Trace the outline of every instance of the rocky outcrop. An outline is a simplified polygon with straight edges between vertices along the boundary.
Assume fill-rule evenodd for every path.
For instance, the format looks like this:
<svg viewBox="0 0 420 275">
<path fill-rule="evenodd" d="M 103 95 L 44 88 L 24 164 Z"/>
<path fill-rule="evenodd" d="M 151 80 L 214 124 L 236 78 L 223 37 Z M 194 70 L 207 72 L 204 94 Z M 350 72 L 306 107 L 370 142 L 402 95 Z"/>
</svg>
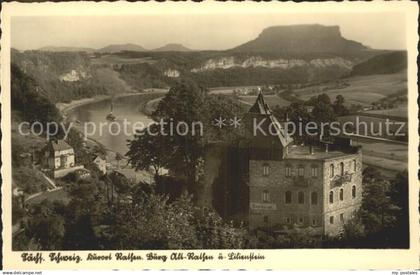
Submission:
<svg viewBox="0 0 420 275">
<path fill-rule="evenodd" d="M 303 59 L 285 59 L 281 58 L 277 59 L 266 59 L 259 56 L 253 56 L 248 58 L 244 60 L 241 60 L 232 56 L 224 57 L 212 59 L 207 60 L 204 64 L 191 70 L 193 72 L 202 72 L 217 69 L 228 69 L 237 67 L 240 68 L 261 67 L 268 68 L 274 68 L 289 69 L 298 66 L 308 66 L 318 68 L 324 68 L 330 66 L 336 65 L 345 69 L 349 70 L 353 67 L 353 62 L 340 57 L 319 59 L 321 58 L 313 59 L 308 61 Z"/>
<path fill-rule="evenodd" d="M 69 72 L 59 76 L 59 78 L 61 81 L 65 81 L 70 82 L 79 81 L 90 77 L 86 71 L 74 69 Z"/>
<path fill-rule="evenodd" d="M 311 25 L 301 25 L 279 26 L 275 26 L 264 29 L 257 38 L 230 50 L 234 52 L 260 52 L 273 53 L 296 54 L 309 54 L 320 53 L 337 54 L 348 53 L 366 50 L 367 47 L 358 42 L 349 40 L 342 37 L 339 26 L 325 26 L 317 24 Z"/>
<path fill-rule="evenodd" d="M 168 69 L 164 71 L 164 75 L 168 77 L 174 78 L 178 78 L 180 76 L 180 72 L 178 70 L 174 69 Z"/>
</svg>

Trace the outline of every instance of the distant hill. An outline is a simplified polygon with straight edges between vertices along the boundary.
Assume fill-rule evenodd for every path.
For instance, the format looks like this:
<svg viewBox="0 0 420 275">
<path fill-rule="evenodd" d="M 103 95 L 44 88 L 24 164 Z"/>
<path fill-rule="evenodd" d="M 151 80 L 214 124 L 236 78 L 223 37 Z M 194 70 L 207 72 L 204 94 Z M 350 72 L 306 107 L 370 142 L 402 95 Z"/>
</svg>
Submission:
<svg viewBox="0 0 420 275">
<path fill-rule="evenodd" d="M 129 43 L 127 44 L 116 44 L 110 45 L 100 49 L 96 50 L 97 52 L 106 53 L 113 53 L 125 51 L 138 51 L 140 52 L 147 51 L 146 49 L 139 45 Z"/>
<path fill-rule="evenodd" d="M 387 74 L 395 73 L 407 68 L 407 55 L 406 51 L 394 51 L 396 52 L 387 53 L 375 56 L 361 63 L 354 66 L 351 73 L 352 76 L 361 75 Z"/>
<path fill-rule="evenodd" d="M 192 50 L 186 47 L 181 44 L 169 43 L 171 44 L 165 44 L 167 45 L 151 50 L 154 51 L 168 51 L 183 52 L 192 51 Z"/>
<path fill-rule="evenodd" d="M 317 24 L 312 25 L 301 25 L 279 26 L 275 26 L 264 29 L 259 36 L 255 39 L 230 50 L 234 52 L 261 52 L 283 54 L 302 54 L 306 55 L 312 53 L 329 53 L 338 54 L 349 53 L 369 49 L 361 43 L 343 38 L 340 32 L 339 26 L 325 26 Z"/>
<path fill-rule="evenodd" d="M 96 50 L 92 48 L 80 47 L 61 47 L 51 46 L 47 46 L 39 49 L 38 49 L 39 51 L 52 52 L 92 52 Z"/>
<path fill-rule="evenodd" d="M 111 94 L 149 88 L 163 88 L 170 87 L 181 79 L 194 79 L 199 85 L 207 87 L 272 85 L 313 85 L 327 81 L 333 81 L 354 74 L 367 74 L 392 72 L 405 67 L 406 63 L 399 53 L 388 55 L 392 51 L 370 49 L 362 44 L 342 37 L 338 26 L 306 25 L 291 25 L 265 28 L 257 38 L 233 49 L 220 51 L 199 51 L 191 50 L 179 44 L 169 44 L 153 50 L 148 50 L 136 44 L 115 44 L 99 49 L 63 47 L 45 47 L 43 51 L 12 51 L 12 61 L 24 72 L 34 79 L 42 89 L 43 96 L 47 97 L 51 102 L 68 102 L 75 99 L 104 94 Z M 48 48 L 55 51 L 44 51 Z"/>
</svg>

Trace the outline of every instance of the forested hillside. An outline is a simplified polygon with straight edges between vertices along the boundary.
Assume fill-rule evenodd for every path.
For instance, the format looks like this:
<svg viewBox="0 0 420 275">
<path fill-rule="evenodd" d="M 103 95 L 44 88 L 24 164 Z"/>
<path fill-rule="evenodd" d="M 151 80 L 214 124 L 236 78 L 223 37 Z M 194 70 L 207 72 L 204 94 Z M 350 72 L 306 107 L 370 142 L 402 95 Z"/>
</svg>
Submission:
<svg viewBox="0 0 420 275">
<path fill-rule="evenodd" d="M 24 72 L 35 80 L 41 88 L 39 92 L 53 103 L 70 101 L 74 99 L 92 97 L 96 95 L 138 92 L 146 88 L 168 88 L 181 79 L 192 79 L 200 85 L 210 87 L 249 85 L 315 84 L 338 79 L 350 75 L 393 72 L 405 67 L 404 52 L 382 54 L 386 51 L 369 49 L 360 43 L 342 38 L 339 26 L 303 25 L 295 26 L 276 26 L 265 29 L 257 38 L 232 49 L 223 51 L 179 51 L 185 49 L 179 45 L 162 47 L 168 51 L 145 51 L 141 46 L 129 44 L 119 45 L 112 45 L 107 48 L 93 51 L 52 51 L 30 51 L 20 52 L 12 49 L 12 61 Z"/>
<path fill-rule="evenodd" d="M 355 76 L 358 75 L 363 75 L 386 74 L 390 74 L 398 72 L 407 68 L 407 51 L 396 51 L 395 52 L 387 53 L 375 56 L 361 63 L 354 66 L 351 75 Z"/>
</svg>

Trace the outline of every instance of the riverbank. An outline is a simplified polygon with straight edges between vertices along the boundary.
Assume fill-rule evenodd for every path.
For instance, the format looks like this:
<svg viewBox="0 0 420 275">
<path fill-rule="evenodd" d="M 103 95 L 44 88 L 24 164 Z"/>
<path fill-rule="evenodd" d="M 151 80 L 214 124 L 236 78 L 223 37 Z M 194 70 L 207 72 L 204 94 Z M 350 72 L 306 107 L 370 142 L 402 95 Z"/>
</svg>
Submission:
<svg viewBox="0 0 420 275">
<path fill-rule="evenodd" d="M 76 108 L 81 107 L 85 105 L 91 104 L 106 100 L 109 100 L 113 98 L 116 99 L 126 97 L 141 95 L 153 94 L 155 92 L 143 92 L 141 93 L 124 93 L 116 95 L 101 95 L 90 98 L 84 98 L 76 100 L 72 100 L 71 102 L 67 103 L 63 103 L 61 102 L 56 104 L 57 109 L 63 114 L 64 114 L 71 111 Z"/>
<path fill-rule="evenodd" d="M 161 99 L 167 91 L 167 89 L 149 89 L 139 93 L 126 93 L 113 96 L 107 95 L 103 95 L 90 98 L 86 98 L 72 101 L 68 103 L 60 103 L 56 104 L 65 121 L 69 121 L 74 116 L 70 115 L 73 111 L 77 112 L 79 108 L 88 110 L 94 106 L 94 104 L 107 100 L 115 100 L 122 99 L 125 101 L 131 101 L 130 97 L 136 97 L 137 102 L 140 101 L 138 105 L 138 112 L 142 115 L 150 116 L 153 111 L 153 108 Z M 128 161 L 123 152 L 107 146 L 96 139 L 91 137 L 86 137 L 85 142 L 85 147 L 88 149 L 99 147 L 105 149 L 107 162 L 110 166 L 110 169 L 118 171 L 137 181 L 141 180 L 144 181 L 149 182 L 151 177 L 147 171 L 135 171 L 128 165 Z M 73 127 L 83 135 L 82 123 L 87 121 L 74 120 Z M 117 153 L 119 153 L 119 157 L 117 157 Z"/>
</svg>

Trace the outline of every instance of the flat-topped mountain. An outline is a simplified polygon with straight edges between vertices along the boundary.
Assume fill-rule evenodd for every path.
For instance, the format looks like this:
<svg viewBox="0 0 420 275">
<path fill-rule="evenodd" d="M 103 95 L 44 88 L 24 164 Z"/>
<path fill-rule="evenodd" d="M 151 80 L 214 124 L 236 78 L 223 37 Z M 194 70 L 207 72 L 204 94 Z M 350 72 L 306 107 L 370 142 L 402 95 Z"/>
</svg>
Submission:
<svg viewBox="0 0 420 275">
<path fill-rule="evenodd" d="M 351 75 L 360 75 L 396 72 L 406 67 L 406 57 L 400 52 L 390 54 L 390 51 L 371 49 L 358 42 L 349 40 L 343 37 L 338 26 L 324 26 L 316 25 L 275 26 L 264 29 L 257 38 L 230 50 L 201 51 L 191 50 L 180 44 L 171 43 L 153 50 L 148 50 L 136 44 L 115 44 L 99 49 L 64 47 L 47 47 L 39 51 L 12 51 L 12 62 L 39 83 L 48 98 L 53 102 L 62 102 L 85 96 L 93 96 L 99 94 L 111 94 L 116 91 L 139 90 L 151 87 L 169 87 L 181 79 L 189 78 L 206 87 L 261 85 L 283 85 L 294 84 L 309 85 L 339 79 Z"/>
<path fill-rule="evenodd" d="M 163 46 L 152 50 L 153 51 L 172 51 L 181 52 L 192 51 L 192 50 L 186 47 L 181 44 L 171 43 L 170 43 Z"/>
<path fill-rule="evenodd" d="M 265 52 L 272 53 L 295 54 L 324 53 L 331 53 L 338 54 L 355 52 L 368 49 L 366 46 L 358 42 L 346 39 L 342 37 L 339 26 L 325 26 L 317 24 L 311 25 L 300 25 L 278 26 L 269 27 L 263 30 L 259 36 L 255 39 L 230 50 L 236 52 Z"/>
<path fill-rule="evenodd" d="M 113 53 L 125 51 L 138 51 L 140 52 L 147 51 L 146 49 L 141 46 L 136 44 L 129 43 L 127 44 L 115 44 L 107 46 L 103 48 L 97 50 L 98 52 L 105 53 Z"/>
</svg>

